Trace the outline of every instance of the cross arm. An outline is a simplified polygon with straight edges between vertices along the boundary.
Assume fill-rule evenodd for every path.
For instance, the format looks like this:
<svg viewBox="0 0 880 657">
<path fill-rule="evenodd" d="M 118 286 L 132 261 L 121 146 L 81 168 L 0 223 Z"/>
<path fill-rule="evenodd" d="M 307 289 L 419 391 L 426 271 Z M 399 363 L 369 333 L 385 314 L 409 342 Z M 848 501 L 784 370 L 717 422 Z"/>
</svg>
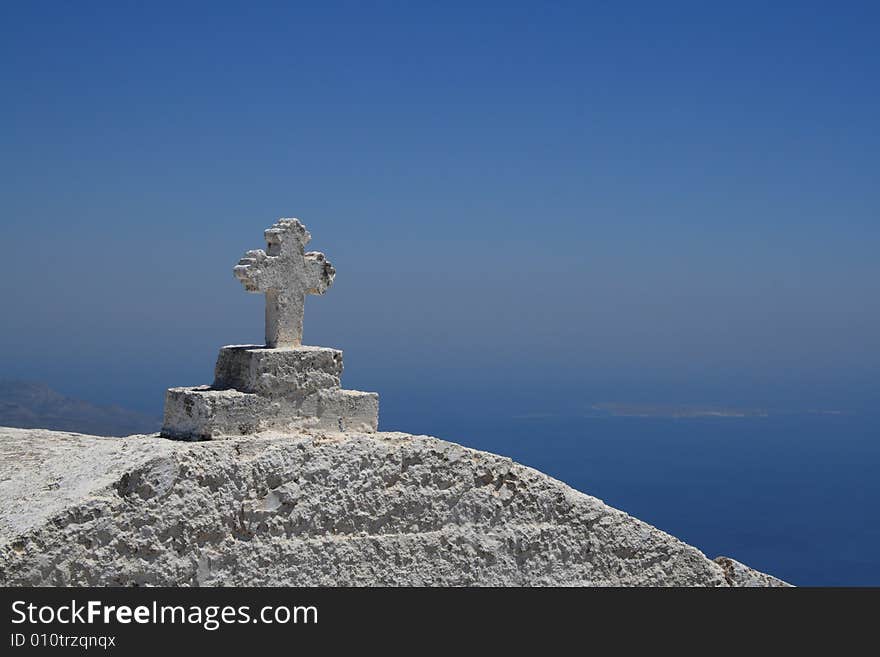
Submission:
<svg viewBox="0 0 880 657">
<path fill-rule="evenodd" d="M 332 265 L 321 252 L 309 252 L 304 254 L 307 275 L 306 290 L 306 294 L 314 294 L 323 295 L 332 284 L 336 273 L 335 269 Z"/>
<path fill-rule="evenodd" d="M 266 292 L 269 288 L 269 257 L 263 249 L 248 250 L 234 268 L 233 272 L 235 276 L 244 286 L 247 291 L 252 292 Z"/>
</svg>

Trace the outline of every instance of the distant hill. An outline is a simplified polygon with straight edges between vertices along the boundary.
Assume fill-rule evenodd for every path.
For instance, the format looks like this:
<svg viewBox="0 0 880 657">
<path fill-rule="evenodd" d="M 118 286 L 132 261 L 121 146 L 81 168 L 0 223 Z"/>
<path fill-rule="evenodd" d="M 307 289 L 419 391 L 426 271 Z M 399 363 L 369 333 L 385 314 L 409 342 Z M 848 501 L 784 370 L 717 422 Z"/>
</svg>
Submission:
<svg viewBox="0 0 880 657">
<path fill-rule="evenodd" d="M 107 436 L 124 436 L 134 434 L 158 432 L 161 422 L 160 418 L 115 406 L 99 406 L 86 401 L 65 396 L 40 383 L 15 381 L 0 381 L 0 426 L 24 428 L 41 428 Z"/>
</svg>

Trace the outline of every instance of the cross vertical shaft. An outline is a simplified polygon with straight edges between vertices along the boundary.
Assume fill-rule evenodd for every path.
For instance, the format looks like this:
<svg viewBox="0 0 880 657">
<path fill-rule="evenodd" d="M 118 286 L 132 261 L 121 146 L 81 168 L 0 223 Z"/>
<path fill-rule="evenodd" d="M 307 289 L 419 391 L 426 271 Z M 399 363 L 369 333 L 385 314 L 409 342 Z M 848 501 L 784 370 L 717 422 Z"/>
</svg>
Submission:
<svg viewBox="0 0 880 657">
<path fill-rule="evenodd" d="M 266 292 L 265 327 L 265 336 L 266 346 L 271 348 L 300 346 L 302 342 L 304 309 L 304 295 L 300 295 L 292 303 L 288 295 L 275 289 L 271 289 Z"/>
</svg>

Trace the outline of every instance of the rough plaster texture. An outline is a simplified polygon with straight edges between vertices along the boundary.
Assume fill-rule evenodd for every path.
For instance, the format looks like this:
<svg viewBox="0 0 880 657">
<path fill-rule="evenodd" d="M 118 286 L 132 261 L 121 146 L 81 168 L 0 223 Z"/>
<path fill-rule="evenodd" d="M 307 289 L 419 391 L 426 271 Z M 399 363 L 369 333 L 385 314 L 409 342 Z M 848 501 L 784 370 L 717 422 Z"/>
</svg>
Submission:
<svg viewBox="0 0 880 657">
<path fill-rule="evenodd" d="M 165 437 L 186 440 L 204 440 L 219 439 L 225 436 L 245 435 L 260 431 L 265 422 L 276 414 L 270 412 L 271 401 L 254 394 L 243 393 L 235 390 L 221 390 L 206 386 L 169 388 L 166 392 L 163 422 L 161 433 Z"/>
<path fill-rule="evenodd" d="M 541 473 L 502 457 L 428 437 L 397 433 L 314 435 L 261 434 L 233 440 L 191 443 L 146 436 L 110 439 L 38 430 L 0 429 L 0 585 L 656 585 L 727 586 L 742 583 L 772 584 L 779 581 L 736 564 L 734 569 L 710 560 L 694 547 Z"/>
<path fill-rule="evenodd" d="M 378 429 L 378 394 L 337 388 L 318 390 L 305 396 L 292 399 L 275 399 L 231 389 L 218 389 L 208 386 L 170 388 L 166 391 L 162 436 L 184 440 L 214 440 L 232 438 L 268 430 L 293 431 L 308 429 L 336 432 L 353 431 L 372 432 Z"/>
<path fill-rule="evenodd" d="M 247 291 L 266 294 L 266 346 L 271 347 L 288 347 L 301 345 L 305 296 L 309 294 L 323 295 L 332 284 L 335 276 L 335 269 L 321 252 L 304 253 L 304 247 L 311 239 L 311 235 L 298 219 L 281 219 L 264 232 L 267 243 L 266 251 L 261 249 L 248 251 L 233 269 L 233 273 L 242 283 Z"/>
<path fill-rule="evenodd" d="M 339 388 L 343 369 L 343 355 L 341 350 L 321 347 L 302 346 L 289 349 L 270 349 L 254 345 L 221 347 L 215 369 L 214 388 L 230 388 L 267 397 L 299 398 L 322 389 Z"/>
</svg>

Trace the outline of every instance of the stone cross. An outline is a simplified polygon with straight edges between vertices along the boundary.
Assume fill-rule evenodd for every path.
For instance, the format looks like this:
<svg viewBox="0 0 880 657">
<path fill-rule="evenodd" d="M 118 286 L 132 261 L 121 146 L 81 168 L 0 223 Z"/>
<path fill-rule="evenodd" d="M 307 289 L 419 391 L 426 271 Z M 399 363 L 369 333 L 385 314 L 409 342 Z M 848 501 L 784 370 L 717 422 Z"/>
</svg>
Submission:
<svg viewBox="0 0 880 657">
<path fill-rule="evenodd" d="M 264 232 L 268 248 L 248 251 L 234 268 L 234 274 L 249 292 L 266 293 L 266 318 L 265 322 L 266 346 L 270 348 L 294 347 L 302 345 L 303 316 L 306 294 L 323 294 L 333 283 L 335 270 L 322 252 L 304 252 L 304 248 L 311 238 L 310 234 L 298 219 L 281 219 Z"/>
</svg>

